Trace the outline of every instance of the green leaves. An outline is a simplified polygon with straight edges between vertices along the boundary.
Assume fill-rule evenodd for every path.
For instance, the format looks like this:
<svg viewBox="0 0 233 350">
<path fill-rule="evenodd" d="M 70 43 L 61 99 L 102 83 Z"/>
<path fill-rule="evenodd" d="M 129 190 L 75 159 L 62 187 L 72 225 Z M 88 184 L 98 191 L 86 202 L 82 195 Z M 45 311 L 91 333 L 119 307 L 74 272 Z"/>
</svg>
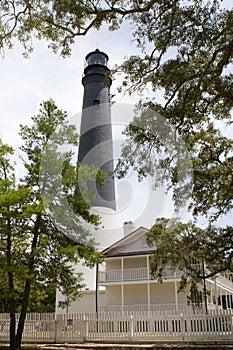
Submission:
<svg viewBox="0 0 233 350">
<path fill-rule="evenodd" d="M 2 0 L 0 3 L 0 10 L 3 15 L 0 20 L 0 48 L 12 47 L 14 37 L 22 44 L 25 51 L 26 58 L 33 49 L 32 38 L 36 38 L 40 40 L 47 40 L 51 49 L 55 52 L 59 52 L 63 56 L 68 56 L 71 52 L 71 47 L 74 42 L 76 37 L 86 35 L 90 29 L 99 29 L 104 23 L 108 23 L 110 31 L 118 29 L 124 19 L 135 13 L 146 11 L 151 8 L 156 1 L 141 1 L 140 4 L 136 1 L 131 2 L 123 1 L 117 1 L 100 2 L 99 0 L 91 1 L 78 1 L 46 0 L 42 1 L 34 0 L 30 1 L 16 0 L 9 2 Z"/>
<path fill-rule="evenodd" d="M 125 84 L 131 92 L 142 91 L 148 86 L 151 90 L 150 98 L 139 103 L 136 117 L 126 130 L 127 139 L 122 151 L 122 158 L 119 162 L 117 172 L 122 178 L 131 166 L 138 171 L 139 177 L 149 174 L 154 177 L 155 186 L 162 183 L 167 185 L 168 189 L 172 188 L 174 202 L 177 207 L 184 204 L 187 187 L 185 183 L 185 179 L 178 176 L 181 167 L 170 141 L 174 140 L 174 136 L 162 137 L 165 143 L 161 141 L 157 131 L 158 125 L 157 112 L 166 120 L 163 124 L 165 130 L 170 127 L 182 142 L 189 154 L 187 161 L 194 172 L 187 174 L 192 177 L 194 186 L 190 208 L 195 216 L 204 214 L 214 220 L 227 213 L 232 209 L 233 198 L 232 193 L 232 138 L 226 135 L 225 129 L 232 123 L 233 93 L 232 76 L 233 41 L 232 22 L 232 11 L 220 9 L 218 1 L 206 3 L 202 1 L 183 3 L 173 1 L 158 6 L 154 9 L 140 15 L 134 15 L 136 29 L 134 34 L 142 51 L 141 55 L 131 57 L 122 64 L 120 68 L 125 74 Z M 158 103 L 156 96 L 157 91 L 162 91 L 164 100 Z M 146 109 L 155 113 L 147 113 L 147 119 L 145 115 Z M 151 47 L 151 54 L 148 53 L 148 47 Z M 185 152 L 181 152 L 183 158 Z"/>
</svg>

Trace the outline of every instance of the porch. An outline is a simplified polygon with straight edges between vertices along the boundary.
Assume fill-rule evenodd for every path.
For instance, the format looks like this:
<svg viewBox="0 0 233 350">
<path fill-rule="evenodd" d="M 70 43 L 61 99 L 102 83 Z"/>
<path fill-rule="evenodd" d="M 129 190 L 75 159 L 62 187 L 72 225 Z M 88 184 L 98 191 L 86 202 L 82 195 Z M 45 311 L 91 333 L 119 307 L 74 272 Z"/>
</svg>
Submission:
<svg viewBox="0 0 233 350">
<path fill-rule="evenodd" d="M 175 270 L 168 266 L 165 269 L 163 283 L 159 283 L 157 280 L 153 280 L 150 274 L 150 269 L 144 268 L 133 268 L 108 270 L 104 272 L 100 272 L 99 279 L 99 285 L 105 286 L 106 290 L 106 304 L 100 310 L 113 312 L 118 311 L 124 312 L 125 311 L 130 312 L 135 310 L 140 312 L 144 311 L 173 310 L 177 312 L 188 310 L 205 310 L 206 307 L 209 310 L 218 310 L 233 309 L 233 282 L 223 276 L 218 276 L 212 279 L 207 279 L 206 282 L 207 293 L 205 302 L 205 296 L 203 296 L 202 301 L 197 304 L 193 303 L 187 305 L 187 297 L 188 289 L 179 293 L 180 281 L 182 273 L 180 270 Z"/>
</svg>

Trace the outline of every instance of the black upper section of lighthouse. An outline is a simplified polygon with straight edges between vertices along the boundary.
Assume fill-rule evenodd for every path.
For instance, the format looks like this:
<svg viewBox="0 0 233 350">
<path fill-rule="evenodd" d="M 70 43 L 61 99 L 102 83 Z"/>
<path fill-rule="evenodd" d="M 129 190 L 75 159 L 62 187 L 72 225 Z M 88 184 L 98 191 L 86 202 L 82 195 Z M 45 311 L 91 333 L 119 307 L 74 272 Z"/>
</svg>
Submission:
<svg viewBox="0 0 233 350">
<path fill-rule="evenodd" d="M 116 210 L 115 197 L 115 189 L 113 175 L 114 168 L 113 161 L 112 127 L 111 122 L 110 97 L 110 87 L 112 82 L 109 77 L 109 69 L 107 65 L 108 61 L 108 56 L 97 49 L 86 56 L 84 72 L 82 83 L 84 87 L 83 103 L 80 138 L 78 159 L 79 163 L 87 165 L 93 165 L 97 168 L 102 169 L 106 176 L 105 182 L 103 187 L 96 183 L 96 179 L 90 179 L 88 182 L 88 188 L 90 195 L 89 204 L 96 207 L 103 207 Z"/>
</svg>

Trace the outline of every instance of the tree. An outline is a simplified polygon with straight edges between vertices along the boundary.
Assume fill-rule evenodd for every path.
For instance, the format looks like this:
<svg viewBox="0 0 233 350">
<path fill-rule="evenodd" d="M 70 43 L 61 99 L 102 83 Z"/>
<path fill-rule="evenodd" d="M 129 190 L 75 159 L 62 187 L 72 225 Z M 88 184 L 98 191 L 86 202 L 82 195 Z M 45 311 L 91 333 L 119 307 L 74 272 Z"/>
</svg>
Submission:
<svg viewBox="0 0 233 350">
<path fill-rule="evenodd" d="M 179 150 L 177 149 L 174 157 L 159 136 L 156 129 L 158 122 L 157 114 L 161 115 L 167 123 L 174 131 L 173 144 L 178 147 L 176 140 L 177 135 L 181 137 L 192 159 L 193 165 L 193 204 L 194 214 L 206 214 L 210 212 L 216 217 L 230 210 L 232 206 L 232 140 L 223 133 L 224 123 L 229 126 L 232 121 L 233 93 L 232 75 L 231 71 L 233 54 L 233 34 L 232 29 L 233 11 L 221 10 L 218 1 L 207 3 L 202 1 L 184 3 L 175 1 L 171 10 L 168 5 L 159 6 L 152 11 L 145 12 L 134 19 L 137 26 L 135 33 L 139 45 L 146 53 L 146 46 L 150 43 L 152 50 L 151 54 L 147 53 L 141 57 L 137 56 L 130 57 L 121 67 L 126 75 L 124 85 L 129 86 L 130 92 L 150 86 L 155 96 L 148 101 L 140 102 L 138 113 L 133 122 L 126 131 L 129 142 L 123 150 L 123 159 L 119 166 L 122 171 L 127 170 L 127 166 L 136 161 L 135 167 L 143 174 L 145 166 L 144 158 L 139 155 L 145 154 L 144 147 L 148 150 L 155 150 L 160 160 L 157 165 L 163 169 L 171 169 L 166 179 L 173 188 L 177 185 L 177 167 L 174 163 Z M 163 92 L 164 103 L 156 103 L 156 93 L 160 88 Z M 216 123 L 221 120 L 223 127 L 219 129 Z M 149 117 L 145 113 L 148 109 L 153 112 Z M 162 156 L 157 153 L 165 146 Z M 165 140 L 169 147 L 169 140 Z"/>
<path fill-rule="evenodd" d="M 156 247 L 151 268 L 153 277 L 162 281 L 164 277 L 164 269 L 166 265 L 172 266 L 173 269 L 179 268 L 183 273 L 180 287 L 180 291 L 189 284 L 190 288 L 189 302 L 197 304 L 206 299 L 206 290 L 205 281 L 219 273 L 227 271 L 233 271 L 232 257 L 233 257 L 232 245 L 233 237 L 233 230 L 232 226 L 220 227 L 216 227 L 210 226 L 206 228 L 201 228 L 192 223 L 182 223 L 177 220 L 163 219 L 157 221 L 148 232 L 147 241 L 150 246 L 156 245 Z M 203 291 L 198 290 L 197 285 L 203 284 Z M 204 295 L 202 299 L 201 295 Z"/>
<path fill-rule="evenodd" d="M 188 206 L 197 225 L 177 223 L 172 227 L 173 222 L 162 233 L 158 225 L 151 228 L 148 239 L 156 245 L 155 260 L 152 268 L 155 275 L 160 276 L 157 270 L 159 258 L 167 262 L 168 256 L 171 263 L 191 274 L 190 259 L 195 254 L 198 259 L 204 257 L 210 269 L 210 276 L 227 269 L 232 270 L 232 225 L 219 226 L 219 219 L 230 213 L 233 206 L 233 159 L 232 155 L 233 141 L 226 131 L 232 124 L 233 90 L 232 69 L 233 47 L 233 33 L 232 29 L 233 11 L 221 9 L 219 1 L 207 2 L 202 1 L 190 2 L 174 1 L 170 6 L 166 3 L 142 14 L 134 16 L 136 29 L 134 34 L 144 54 L 131 57 L 120 66 L 126 78 L 123 84 L 130 93 L 141 91 L 148 87 L 152 90 L 151 97 L 141 101 L 138 106 L 137 114 L 125 132 L 127 138 L 118 164 L 117 175 L 122 176 L 132 167 L 138 171 L 139 177 L 151 174 L 154 178 L 155 187 L 165 182 L 168 189 L 173 189 L 173 199 L 177 209 L 183 205 L 188 196 L 191 200 Z M 197 226 L 198 217 L 205 215 L 210 223 L 204 230 Z M 159 103 L 156 94 L 159 90 L 163 92 L 163 102 Z M 163 137 L 163 128 L 171 128 L 167 132 L 168 139 Z M 196 271 L 199 280 L 204 276 Z"/>
<path fill-rule="evenodd" d="M 135 0 L 128 2 L 124 0 L 118 1 L 106 1 L 100 2 L 99 0 L 91 1 L 81 1 L 77 2 L 73 0 L 65 2 L 61 0 L 39 1 L 35 0 L 31 1 L 17 1 L 13 0 L 8 2 L 4 1 L 0 1 L 0 9 L 2 14 L 0 25 L 0 44 L 1 48 L 12 47 L 14 37 L 23 45 L 26 54 L 30 53 L 33 48 L 31 39 L 34 37 L 40 40 L 45 39 L 51 43 L 49 45 L 54 52 L 61 51 L 61 56 L 68 56 L 71 52 L 71 47 L 77 37 L 86 35 L 90 29 L 99 29 L 103 23 L 108 23 L 110 31 L 117 29 L 124 19 L 126 19 L 134 13 L 142 12 L 150 10 L 158 1 L 152 0 L 147 0 L 141 1 Z"/>
<path fill-rule="evenodd" d="M 36 283 L 34 282 L 31 286 L 29 302 L 27 312 L 55 312 L 56 300 L 56 289 L 53 282 L 48 281 L 41 279 L 41 283 Z M 8 278 L 7 277 L 7 271 L 3 270 L 3 264 L 1 264 L 1 269 L 0 273 L 1 277 L 0 288 L 1 292 L 0 297 L 0 313 L 10 313 L 9 305 L 9 293 L 7 282 Z M 15 275 L 14 282 L 15 288 L 17 291 L 17 295 L 15 303 L 15 309 L 17 313 L 21 311 L 20 310 L 22 299 L 22 295 L 23 289 L 22 280 L 17 278 L 17 275 Z"/>
<path fill-rule="evenodd" d="M 74 271 L 74 265 L 82 258 L 88 266 L 94 266 L 100 257 L 86 231 L 82 229 L 81 220 L 76 235 L 76 240 L 70 239 L 74 237 L 66 234 L 66 226 L 58 227 L 47 211 L 45 211 L 41 195 L 45 178 L 40 179 L 39 173 L 42 156 L 49 139 L 54 132 L 58 138 L 58 143 L 62 144 L 66 140 L 77 143 L 77 135 L 73 127 L 67 124 L 67 115 L 58 109 L 51 99 L 42 104 L 39 114 L 32 118 L 32 126 L 21 126 L 21 135 L 24 142 L 22 149 L 25 153 L 24 163 L 27 173 L 18 185 L 15 179 L 14 170 L 10 163 L 9 156 L 13 151 L 10 147 L 1 144 L 0 173 L 0 199 L 1 225 L 0 234 L 1 238 L 0 255 L 1 272 L 8 276 L 4 291 L 4 297 L 8 300 L 10 316 L 10 346 L 11 350 L 20 349 L 25 318 L 30 302 L 30 293 L 39 292 L 39 287 L 49 283 L 51 289 L 60 288 L 68 298 L 70 302 L 80 296 L 80 289 L 84 285 L 81 274 Z M 62 180 L 59 190 L 67 194 L 69 188 L 69 196 L 75 204 L 78 199 L 78 191 L 75 185 L 76 167 L 71 164 L 72 151 L 66 152 L 61 155 L 56 145 L 52 144 L 50 148 L 54 158 L 59 162 L 63 159 Z M 88 214 L 88 207 L 80 202 L 75 208 L 81 208 L 81 214 L 83 218 L 94 223 L 98 222 L 96 217 Z M 56 178 L 46 178 L 46 186 L 52 186 Z M 15 312 L 20 309 L 20 315 L 17 327 Z M 55 133 L 59 124 L 60 130 Z"/>
<path fill-rule="evenodd" d="M 63 56 L 69 55 L 75 38 L 86 35 L 91 29 L 99 29 L 106 22 L 111 30 L 117 30 L 124 21 L 128 21 L 131 25 L 135 37 L 140 47 L 144 49 L 148 41 L 153 43 L 156 47 L 152 49 L 152 54 L 145 54 L 145 61 L 140 68 L 144 68 L 146 74 L 144 82 L 152 71 L 151 64 L 159 66 L 169 47 L 178 45 L 188 38 L 199 48 L 206 39 L 218 41 L 217 46 L 225 38 L 225 34 L 230 34 L 231 28 L 231 11 L 225 11 L 221 14 L 216 14 L 221 1 L 217 0 L 207 4 L 204 0 L 186 2 L 176 0 L 168 1 L 148 0 L 116 1 L 112 0 L 108 1 L 73 1 L 65 2 L 61 0 L 39 1 L 4 1 L 0 1 L 1 17 L 1 25 L 0 30 L 1 48 L 12 47 L 15 38 L 23 45 L 27 54 L 33 49 L 32 38 L 45 39 L 50 42 L 49 46 L 56 52 L 60 49 Z M 229 33 L 224 32 L 225 23 Z M 225 49 L 230 51 L 230 42 Z M 154 57 L 158 52 L 157 60 L 153 61 Z M 220 35 L 215 37 L 218 30 Z M 144 75 L 140 74 L 139 81 Z M 135 74 L 136 67 L 132 67 Z"/>
</svg>

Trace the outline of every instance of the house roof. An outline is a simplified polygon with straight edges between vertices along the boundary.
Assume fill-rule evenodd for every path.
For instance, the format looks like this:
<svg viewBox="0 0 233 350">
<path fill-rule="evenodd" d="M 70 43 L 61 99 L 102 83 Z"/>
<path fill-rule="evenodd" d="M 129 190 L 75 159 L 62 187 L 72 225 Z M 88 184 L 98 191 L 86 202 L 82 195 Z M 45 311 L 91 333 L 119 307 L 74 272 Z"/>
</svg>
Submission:
<svg viewBox="0 0 233 350">
<path fill-rule="evenodd" d="M 148 231 L 149 230 L 143 227 L 139 227 L 131 233 L 116 242 L 102 251 L 102 252 L 105 257 L 109 257 L 126 256 L 137 255 L 148 254 L 153 252 L 155 248 L 153 247 L 149 247 L 146 242 L 146 238 L 145 235 Z"/>
</svg>

